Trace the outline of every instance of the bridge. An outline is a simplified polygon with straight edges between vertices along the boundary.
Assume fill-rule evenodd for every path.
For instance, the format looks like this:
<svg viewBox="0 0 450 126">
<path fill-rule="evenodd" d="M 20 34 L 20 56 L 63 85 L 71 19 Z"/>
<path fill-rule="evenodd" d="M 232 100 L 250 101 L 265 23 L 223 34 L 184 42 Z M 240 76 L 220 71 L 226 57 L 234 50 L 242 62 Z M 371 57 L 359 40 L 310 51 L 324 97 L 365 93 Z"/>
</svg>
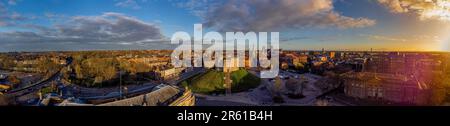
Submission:
<svg viewBox="0 0 450 126">
<path fill-rule="evenodd" d="M 62 102 L 59 106 L 191 106 L 195 105 L 195 97 L 191 92 L 190 90 L 186 90 L 180 89 L 174 86 L 166 85 L 165 85 L 157 89 L 154 90 L 154 91 L 144 94 L 129 98 L 100 104 L 94 105 L 96 104 L 85 104 L 73 103 L 66 100 L 66 101 Z"/>
</svg>

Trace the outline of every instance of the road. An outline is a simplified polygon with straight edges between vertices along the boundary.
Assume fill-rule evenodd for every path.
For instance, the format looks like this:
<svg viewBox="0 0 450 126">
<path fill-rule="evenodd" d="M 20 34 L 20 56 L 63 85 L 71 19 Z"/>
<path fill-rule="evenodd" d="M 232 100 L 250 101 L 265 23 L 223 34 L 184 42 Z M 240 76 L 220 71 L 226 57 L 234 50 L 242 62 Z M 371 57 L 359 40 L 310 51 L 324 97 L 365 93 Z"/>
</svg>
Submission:
<svg viewBox="0 0 450 126">
<path fill-rule="evenodd" d="M 67 64 L 59 70 L 54 74 L 52 75 L 48 78 L 44 80 L 40 81 L 36 83 L 19 89 L 14 89 L 6 93 L 9 95 L 11 95 L 17 97 L 23 96 L 39 90 L 40 89 L 50 86 L 51 82 L 56 80 L 60 80 L 61 73 L 61 69 L 65 68 L 66 67 L 72 63 L 72 61 L 71 59 L 67 59 Z"/>
<path fill-rule="evenodd" d="M 6 93 L 14 96 L 17 97 L 23 96 L 36 91 L 45 87 L 50 86 L 51 82 L 58 79 L 60 76 L 60 71 L 57 72 L 47 79 L 36 83 L 25 87 L 23 88 L 11 90 L 12 91 L 10 91 Z"/>
<path fill-rule="evenodd" d="M 236 102 L 226 101 L 210 100 L 201 99 L 197 98 L 196 101 L 195 105 L 198 106 L 257 106 L 255 105 L 249 104 Z"/>
<path fill-rule="evenodd" d="M 206 72 L 206 69 L 204 68 L 194 68 L 194 70 L 189 72 L 183 73 L 181 74 L 179 78 L 172 80 L 166 82 L 171 85 L 176 85 L 183 81 L 192 77 L 196 75 L 201 74 Z"/>
<path fill-rule="evenodd" d="M 149 84 L 140 85 L 138 86 L 128 87 L 128 91 L 124 91 L 123 96 L 128 97 L 136 96 L 138 95 L 147 93 L 152 91 L 157 85 L 158 84 L 147 83 Z M 120 93 L 118 90 L 120 90 L 116 88 L 112 90 L 116 90 L 117 91 L 110 92 L 106 94 L 97 94 L 104 91 L 98 91 L 103 89 L 95 89 L 91 91 L 96 92 L 98 93 L 96 94 L 92 94 L 88 95 L 84 94 L 84 95 L 77 98 L 81 99 L 86 100 L 91 100 L 108 99 L 115 98 L 120 99 Z M 72 89 L 72 91 L 78 90 L 80 89 Z"/>
<path fill-rule="evenodd" d="M 117 88 L 108 88 L 98 89 L 86 88 L 75 86 L 71 86 L 73 87 L 68 87 L 67 90 L 73 94 L 77 94 L 78 98 L 85 100 L 95 100 L 108 99 L 112 99 L 116 98 L 117 100 L 120 96 L 120 93 Z M 159 84 L 153 83 L 146 83 L 148 84 L 140 85 L 133 85 L 127 86 L 128 90 L 125 95 L 129 97 L 136 96 L 144 93 L 151 92 L 154 87 L 158 85 Z M 194 70 L 192 71 L 181 74 L 177 79 L 174 79 L 166 82 L 167 84 L 176 86 L 179 83 L 196 75 L 206 72 L 206 69 L 202 68 L 194 68 Z"/>
</svg>

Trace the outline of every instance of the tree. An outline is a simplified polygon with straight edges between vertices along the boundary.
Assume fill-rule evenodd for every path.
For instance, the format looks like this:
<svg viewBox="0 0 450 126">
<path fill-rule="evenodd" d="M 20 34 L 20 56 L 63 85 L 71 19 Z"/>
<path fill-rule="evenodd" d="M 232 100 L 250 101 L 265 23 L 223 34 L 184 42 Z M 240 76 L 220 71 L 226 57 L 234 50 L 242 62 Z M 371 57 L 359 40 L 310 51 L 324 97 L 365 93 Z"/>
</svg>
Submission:
<svg viewBox="0 0 450 126">
<path fill-rule="evenodd" d="M 96 76 L 94 79 L 94 81 L 92 85 L 90 86 L 95 86 L 96 83 L 102 83 L 104 80 L 104 78 L 100 76 Z"/>
<path fill-rule="evenodd" d="M 116 77 L 117 73 L 117 71 L 116 67 L 112 66 L 108 66 L 104 69 L 103 73 L 104 72 L 103 76 L 105 80 L 110 80 Z"/>
<path fill-rule="evenodd" d="M 9 76 L 8 75 L 8 80 L 13 86 L 11 87 L 15 87 L 21 83 L 21 80 L 19 79 L 15 76 L 11 76 L 13 75 Z"/>
<path fill-rule="evenodd" d="M 299 87 L 300 87 L 298 82 L 299 81 L 293 78 L 291 78 L 287 80 L 285 85 L 287 90 L 291 93 L 296 93 Z"/>
<path fill-rule="evenodd" d="M 1 55 L 0 58 L 0 68 L 3 69 L 12 69 L 10 68 L 14 67 L 15 63 L 14 62 L 13 63 L 14 59 L 10 57 L 5 55 Z"/>
<path fill-rule="evenodd" d="M 295 98 L 302 98 L 304 97 L 303 92 L 303 90 L 305 86 L 308 82 L 306 78 L 303 76 L 301 76 L 300 80 L 292 78 L 290 78 L 290 79 L 286 81 L 285 85 L 287 90 L 289 91 L 288 95 L 290 96 L 288 97 Z"/>
<path fill-rule="evenodd" d="M 78 79 L 82 79 L 83 77 L 82 69 L 80 65 L 78 64 L 77 63 L 74 67 L 75 72 L 77 80 Z"/>
<path fill-rule="evenodd" d="M 434 75 L 432 81 L 433 85 L 431 87 L 431 96 L 429 100 L 431 105 L 440 105 L 445 99 L 447 94 L 446 90 L 448 87 L 448 85 L 450 78 L 446 77 L 442 74 L 443 75 Z"/>
<path fill-rule="evenodd" d="M 89 80 L 90 85 L 87 86 L 96 86 L 96 84 L 100 84 L 107 80 L 111 80 L 115 78 L 117 73 L 117 61 L 113 58 L 90 58 L 85 60 L 80 64 L 82 65 L 75 65 L 75 70 L 77 75 L 77 79 L 84 79 Z"/>
<path fill-rule="evenodd" d="M 51 72 L 57 71 L 59 69 L 59 65 L 54 62 L 48 58 L 43 58 L 45 59 L 41 60 L 38 66 L 38 70 L 43 73 L 47 73 L 49 75 L 54 73 Z"/>
<path fill-rule="evenodd" d="M 273 101 L 276 103 L 283 103 L 284 101 L 283 97 L 281 96 L 282 82 L 282 81 L 278 75 L 275 79 L 275 81 L 273 91 L 274 89 L 273 93 L 274 97 L 273 95 Z"/>
<path fill-rule="evenodd" d="M 342 79 L 341 74 L 336 73 L 332 71 L 326 71 L 325 73 L 324 71 L 324 76 L 325 76 L 328 82 L 327 83 L 329 84 L 327 88 L 336 88 L 342 84 L 343 84 L 343 77 Z"/>
<path fill-rule="evenodd" d="M 12 105 L 14 101 L 12 98 L 12 97 L 5 95 L 0 95 L 0 106 L 3 106 Z"/>
<path fill-rule="evenodd" d="M 282 85 L 282 81 L 278 75 L 275 79 L 274 88 L 274 92 L 277 93 L 281 92 Z"/>
<path fill-rule="evenodd" d="M 301 63 L 296 63 L 294 64 L 295 68 L 295 69 L 300 70 L 302 70 L 306 67 Z"/>
<path fill-rule="evenodd" d="M 289 66 L 287 63 L 283 62 L 281 65 L 281 69 L 286 70 L 290 67 Z"/>
</svg>

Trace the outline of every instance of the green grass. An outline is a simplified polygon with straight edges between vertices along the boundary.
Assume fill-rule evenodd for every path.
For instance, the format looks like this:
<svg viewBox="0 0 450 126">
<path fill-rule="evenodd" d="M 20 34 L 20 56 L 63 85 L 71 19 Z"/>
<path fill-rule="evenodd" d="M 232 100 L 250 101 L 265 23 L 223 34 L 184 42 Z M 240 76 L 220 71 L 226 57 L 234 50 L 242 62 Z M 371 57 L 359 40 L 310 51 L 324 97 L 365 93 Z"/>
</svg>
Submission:
<svg viewBox="0 0 450 126">
<path fill-rule="evenodd" d="M 45 94 L 57 92 L 53 89 L 55 88 L 50 87 L 46 87 L 44 88 L 43 88 L 39 91 L 44 95 Z"/>
<path fill-rule="evenodd" d="M 200 76 L 196 76 L 183 82 L 182 83 L 183 86 L 188 86 L 193 91 L 197 93 L 211 94 L 212 93 L 223 93 L 225 92 L 224 81 L 224 73 L 222 72 L 217 71 L 213 70 L 211 70 Z M 238 92 L 245 91 L 252 88 L 256 88 L 260 83 L 260 79 L 257 77 L 249 73 L 245 70 L 241 69 L 239 70 L 231 73 L 231 77 L 233 81 L 232 87 L 232 91 L 234 92 Z"/>
<path fill-rule="evenodd" d="M 259 86 L 261 80 L 259 78 L 245 70 L 246 69 L 240 69 L 240 70 L 232 72 L 231 75 L 231 77 L 233 81 L 232 86 L 232 91 L 234 92 L 238 92 L 245 91 L 249 89 L 255 88 Z"/>
</svg>

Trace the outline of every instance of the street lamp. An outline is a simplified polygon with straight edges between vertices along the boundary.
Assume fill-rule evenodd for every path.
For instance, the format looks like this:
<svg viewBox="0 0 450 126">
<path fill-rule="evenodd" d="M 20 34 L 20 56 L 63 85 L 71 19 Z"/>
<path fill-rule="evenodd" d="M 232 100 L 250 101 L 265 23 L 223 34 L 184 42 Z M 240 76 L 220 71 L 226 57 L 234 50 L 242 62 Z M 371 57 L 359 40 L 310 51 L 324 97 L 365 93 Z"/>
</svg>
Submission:
<svg viewBox="0 0 450 126">
<path fill-rule="evenodd" d="M 120 80 L 119 85 L 119 96 L 120 94 L 119 99 L 122 99 L 122 72 L 124 71 L 119 71 L 119 76 Z"/>
</svg>

